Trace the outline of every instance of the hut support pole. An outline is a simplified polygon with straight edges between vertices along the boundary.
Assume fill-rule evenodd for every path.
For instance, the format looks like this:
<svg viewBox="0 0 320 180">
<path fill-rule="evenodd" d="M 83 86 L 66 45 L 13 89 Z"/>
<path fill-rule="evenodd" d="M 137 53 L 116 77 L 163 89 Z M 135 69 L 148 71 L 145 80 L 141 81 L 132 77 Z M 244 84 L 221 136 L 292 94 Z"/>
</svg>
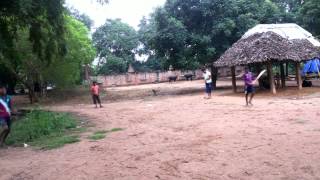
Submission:
<svg viewBox="0 0 320 180">
<path fill-rule="evenodd" d="M 286 76 L 289 76 L 289 63 L 288 62 L 285 64 L 286 68 Z"/>
<path fill-rule="evenodd" d="M 268 63 L 267 65 L 267 69 L 268 73 L 270 86 L 270 90 L 272 94 L 276 94 L 276 89 L 274 81 L 274 77 L 272 69 L 272 63 Z"/>
<path fill-rule="evenodd" d="M 233 92 L 236 93 L 237 92 L 236 77 L 235 67 L 233 65 L 231 68 L 232 78 L 232 82 Z"/>
<path fill-rule="evenodd" d="M 284 65 L 282 62 L 280 65 L 280 69 L 281 73 L 280 71 L 281 77 L 281 87 L 284 88 L 285 88 L 286 84 L 285 73 Z"/>
<path fill-rule="evenodd" d="M 294 65 L 296 65 L 296 78 L 299 91 L 300 90 L 302 90 L 302 83 L 301 72 L 300 63 L 298 62 Z"/>
</svg>

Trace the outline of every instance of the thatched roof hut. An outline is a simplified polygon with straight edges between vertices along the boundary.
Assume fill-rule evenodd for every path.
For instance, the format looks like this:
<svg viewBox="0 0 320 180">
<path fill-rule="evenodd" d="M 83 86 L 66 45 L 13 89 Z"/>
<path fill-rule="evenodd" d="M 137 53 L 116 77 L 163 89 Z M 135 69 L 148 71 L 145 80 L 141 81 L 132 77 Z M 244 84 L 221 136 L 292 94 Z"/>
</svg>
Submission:
<svg viewBox="0 0 320 180">
<path fill-rule="evenodd" d="M 273 61 L 291 61 L 300 62 L 304 60 L 308 60 L 319 56 L 320 54 L 319 47 L 315 46 L 309 41 L 305 39 L 300 39 L 288 40 L 273 32 L 265 32 L 263 33 L 257 33 L 250 36 L 246 38 L 242 38 L 237 42 L 222 55 L 219 60 L 214 63 L 216 67 L 223 67 L 227 66 L 230 67 L 239 65 L 243 65 Z"/>
<path fill-rule="evenodd" d="M 258 25 L 250 30 L 237 42 L 222 55 L 213 65 L 217 67 L 235 67 L 235 66 L 261 63 L 268 64 L 270 73 L 271 73 L 272 63 L 296 62 L 298 71 L 298 63 L 307 60 L 320 56 L 320 42 L 315 39 L 311 34 L 296 24 L 265 24 L 263 25 Z M 274 88 L 273 92 L 275 92 Z"/>
</svg>

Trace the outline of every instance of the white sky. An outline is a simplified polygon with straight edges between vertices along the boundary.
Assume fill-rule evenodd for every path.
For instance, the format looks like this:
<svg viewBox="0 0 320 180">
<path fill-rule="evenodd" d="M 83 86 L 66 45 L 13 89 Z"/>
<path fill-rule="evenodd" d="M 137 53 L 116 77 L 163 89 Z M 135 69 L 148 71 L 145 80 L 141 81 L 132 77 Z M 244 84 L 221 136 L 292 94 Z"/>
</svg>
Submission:
<svg viewBox="0 0 320 180">
<path fill-rule="evenodd" d="M 136 29 L 140 21 L 143 16 L 148 16 L 156 7 L 161 6 L 165 3 L 165 0 L 110 0 L 109 4 L 103 5 L 99 4 L 94 0 L 66 0 L 67 7 L 73 7 L 81 12 L 86 14 L 90 16 L 93 21 L 94 19 L 94 28 L 98 27 L 105 23 L 106 19 L 111 19 L 120 18 L 123 22 L 127 23 Z"/>
</svg>

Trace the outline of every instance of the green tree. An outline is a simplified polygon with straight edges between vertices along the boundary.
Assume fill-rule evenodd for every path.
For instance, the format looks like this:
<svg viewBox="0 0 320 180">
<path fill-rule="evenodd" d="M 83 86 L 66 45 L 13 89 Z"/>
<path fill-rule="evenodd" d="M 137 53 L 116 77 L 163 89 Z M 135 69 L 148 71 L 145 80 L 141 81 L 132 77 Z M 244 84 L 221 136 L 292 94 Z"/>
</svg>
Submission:
<svg viewBox="0 0 320 180">
<path fill-rule="evenodd" d="M 90 30 L 92 27 L 94 23 L 94 21 L 87 15 L 83 13 L 81 13 L 76 9 L 72 8 L 68 10 L 70 15 L 79 21 L 85 24 L 88 29 Z"/>
<path fill-rule="evenodd" d="M 303 1 L 304 0 L 272 0 L 272 2 L 273 2 L 279 7 L 281 14 L 280 13 L 281 22 L 286 23 L 296 23 L 297 21 L 299 9 L 301 8 Z"/>
<path fill-rule="evenodd" d="M 126 73 L 127 71 L 128 65 L 126 61 L 122 58 L 111 55 L 109 57 L 108 55 L 108 60 L 100 67 L 98 67 L 98 74 L 105 75 L 110 75 Z"/>
<path fill-rule="evenodd" d="M 106 72 L 106 73 L 110 72 L 114 72 L 114 70 L 106 70 L 108 63 L 109 59 L 113 65 L 116 59 L 121 60 L 120 64 L 124 64 L 121 62 L 125 62 L 128 66 L 129 63 L 133 63 L 135 60 L 135 56 L 139 43 L 137 32 L 132 27 L 118 19 L 112 20 L 108 19 L 105 24 L 100 27 L 94 32 L 93 37 L 93 41 L 95 46 L 97 50 L 98 56 L 101 59 L 106 59 L 106 64 L 103 68 Z"/>
<path fill-rule="evenodd" d="M 15 54 L 13 45 L 19 29 L 25 29 L 29 34 L 29 40 L 32 44 L 33 51 L 44 61 L 50 62 L 53 53 L 62 55 L 65 53 L 64 42 L 64 17 L 63 19 L 64 6 L 63 8 L 64 0 L 45 0 L 41 1 L 35 0 L 2 0 L 0 3 L 0 59 L 7 57 L 9 58 Z"/>
<path fill-rule="evenodd" d="M 316 36 L 320 37 L 320 18 L 319 20 L 320 14 L 320 0 L 305 0 L 299 12 L 299 19 L 302 25 L 308 30 Z"/>
<path fill-rule="evenodd" d="M 68 16 L 64 16 L 66 24 L 65 28 L 65 32 L 67 36 L 65 40 L 66 44 L 66 55 L 62 57 L 58 54 L 53 54 L 50 63 L 44 62 L 33 50 L 32 42 L 29 41 L 30 35 L 27 29 L 19 29 L 16 35 L 17 35 L 13 43 L 14 50 L 16 54 L 10 58 L 3 58 L 1 62 L 10 72 L 13 76 L 25 85 L 29 89 L 31 102 L 35 101 L 34 89 L 33 87 L 36 82 L 45 88 L 47 83 L 52 83 L 60 87 L 73 84 L 80 79 L 81 64 L 91 63 L 95 56 L 95 51 L 92 43 L 89 37 L 89 32 L 84 24 Z"/>
<path fill-rule="evenodd" d="M 47 69 L 44 74 L 44 78 L 47 82 L 51 82 L 55 83 L 59 87 L 66 87 L 75 84 L 80 81 L 80 76 L 81 70 L 83 65 L 92 63 L 96 55 L 96 51 L 93 45 L 92 41 L 89 37 L 90 32 L 86 25 L 79 21 L 69 16 L 66 16 L 66 43 L 67 53 L 65 57 L 64 57 L 62 61 L 58 59 L 51 64 Z"/>
<path fill-rule="evenodd" d="M 167 0 L 163 8 L 159 8 L 154 12 L 156 31 L 154 41 L 150 41 L 155 51 L 157 56 L 164 57 L 166 67 L 172 64 L 175 68 L 182 69 L 186 69 L 195 68 L 211 62 L 216 59 L 229 47 L 242 36 L 245 31 L 259 23 L 275 23 L 280 21 L 279 16 L 280 12 L 278 7 L 269 0 L 218 0 L 214 1 L 208 0 Z"/>
<path fill-rule="evenodd" d="M 64 16 L 65 12 L 64 4 L 64 0 L 0 0 L 0 65 L 2 69 L 0 79 L 1 82 L 7 84 L 11 84 L 11 90 L 14 89 L 14 85 L 19 81 L 26 81 L 27 77 L 21 77 L 20 73 L 29 68 L 28 64 L 23 63 L 20 56 L 24 53 L 18 51 L 21 49 L 29 55 L 33 57 L 37 56 L 41 61 L 44 66 L 50 65 L 53 59 L 63 59 L 63 56 L 67 54 L 65 30 L 65 20 Z M 96 0 L 102 4 L 108 3 L 108 0 Z M 24 47 L 17 47 L 21 45 Z"/>
</svg>

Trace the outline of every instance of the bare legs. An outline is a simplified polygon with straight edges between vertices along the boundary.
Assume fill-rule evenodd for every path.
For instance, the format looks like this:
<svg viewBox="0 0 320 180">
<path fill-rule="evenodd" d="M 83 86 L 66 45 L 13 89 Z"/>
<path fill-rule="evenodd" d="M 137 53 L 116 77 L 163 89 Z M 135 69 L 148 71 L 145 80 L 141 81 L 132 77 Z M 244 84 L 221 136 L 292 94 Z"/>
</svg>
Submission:
<svg viewBox="0 0 320 180">
<path fill-rule="evenodd" d="M 3 147 L 4 145 L 4 143 L 7 137 L 10 132 L 10 130 L 8 126 L 6 125 L 0 128 L 0 147 Z"/>
<path fill-rule="evenodd" d="M 211 99 L 212 95 L 212 93 L 208 93 L 208 99 Z"/>
<path fill-rule="evenodd" d="M 252 102 L 253 99 L 255 94 L 254 93 L 247 93 L 246 96 L 246 104 L 247 106 L 252 105 L 253 105 Z M 249 94 L 250 94 L 250 98 L 249 99 Z"/>
<path fill-rule="evenodd" d="M 94 103 L 96 108 L 98 108 L 98 103 L 100 106 L 101 109 L 103 107 L 101 103 L 100 96 L 98 95 L 92 95 L 93 100 L 93 104 Z"/>
</svg>

